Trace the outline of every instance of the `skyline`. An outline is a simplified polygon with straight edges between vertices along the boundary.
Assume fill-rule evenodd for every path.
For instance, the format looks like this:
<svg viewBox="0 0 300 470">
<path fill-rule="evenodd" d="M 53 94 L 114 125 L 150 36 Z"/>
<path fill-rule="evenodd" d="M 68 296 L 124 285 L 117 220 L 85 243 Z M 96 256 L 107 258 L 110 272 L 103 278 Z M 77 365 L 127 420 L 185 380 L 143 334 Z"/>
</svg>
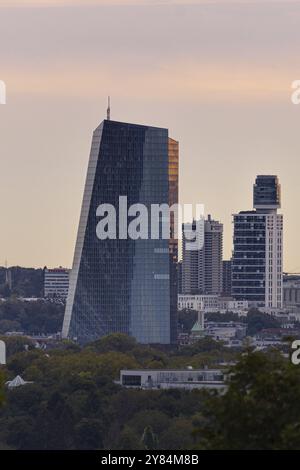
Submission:
<svg viewBox="0 0 300 470">
<path fill-rule="evenodd" d="M 112 120 L 168 127 L 180 144 L 180 202 L 185 203 L 204 203 L 207 213 L 224 223 L 224 258 L 228 260 L 232 247 L 232 213 L 252 208 L 252 186 L 257 174 L 277 174 L 282 185 L 285 245 L 284 270 L 300 272 L 300 256 L 297 237 L 300 227 L 297 217 L 297 204 L 300 194 L 298 179 L 300 142 L 297 138 L 300 106 L 291 105 L 291 82 L 299 78 L 296 62 L 300 51 L 299 31 L 300 7 L 299 2 L 265 2 L 261 5 L 254 2 L 201 2 L 197 5 L 119 6 L 90 6 L 50 8 L 2 8 L 4 3 L 0 2 L 1 13 L 0 47 L 1 61 L 0 78 L 7 84 L 7 104 L 0 107 L 0 122 L 1 130 L 0 153 L 3 163 L 0 177 L 2 226 L 0 237 L 0 264 L 31 266 L 71 266 L 87 164 L 91 133 L 105 116 L 107 95 L 112 95 Z M 168 32 L 164 27 L 168 19 Z"/>
</svg>

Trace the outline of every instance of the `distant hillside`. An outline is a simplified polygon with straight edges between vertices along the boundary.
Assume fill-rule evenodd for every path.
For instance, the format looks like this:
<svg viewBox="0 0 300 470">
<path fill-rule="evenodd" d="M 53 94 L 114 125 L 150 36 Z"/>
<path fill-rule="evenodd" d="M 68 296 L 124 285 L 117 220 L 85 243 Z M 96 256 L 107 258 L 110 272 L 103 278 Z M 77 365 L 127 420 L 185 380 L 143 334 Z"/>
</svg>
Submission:
<svg viewBox="0 0 300 470">
<path fill-rule="evenodd" d="M 14 267 L 10 267 L 9 270 L 11 274 L 11 290 L 5 281 L 6 279 L 6 268 L 0 266 L 0 296 L 5 297 L 9 297 L 13 295 L 25 297 L 39 297 L 43 296 L 43 269 L 24 268 L 18 266 Z"/>
</svg>

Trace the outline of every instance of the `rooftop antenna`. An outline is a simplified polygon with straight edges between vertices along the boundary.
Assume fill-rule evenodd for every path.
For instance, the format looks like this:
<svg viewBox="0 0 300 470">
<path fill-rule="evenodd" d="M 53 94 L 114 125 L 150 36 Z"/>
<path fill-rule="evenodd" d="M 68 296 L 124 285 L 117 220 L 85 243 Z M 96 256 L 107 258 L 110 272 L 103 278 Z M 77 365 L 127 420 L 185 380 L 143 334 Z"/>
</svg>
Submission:
<svg viewBox="0 0 300 470">
<path fill-rule="evenodd" d="M 107 120 L 110 120 L 110 96 L 108 96 L 108 101 L 107 116 Z"/>
</svg>

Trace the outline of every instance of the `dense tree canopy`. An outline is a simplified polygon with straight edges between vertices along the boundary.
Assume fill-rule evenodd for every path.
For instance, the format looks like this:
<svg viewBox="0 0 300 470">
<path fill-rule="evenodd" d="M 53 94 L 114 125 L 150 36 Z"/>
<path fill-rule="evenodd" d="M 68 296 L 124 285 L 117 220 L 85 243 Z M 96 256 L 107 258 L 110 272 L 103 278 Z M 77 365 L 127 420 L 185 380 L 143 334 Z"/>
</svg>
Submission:
<svg viewBox="0 0 300 470">
<path fill-rule="evenodd" d="M 164 390 L 147 390 L 125 389 L 116 383 L 121 368 L 150 368 L 155 362 L 164 367 L 195 365 L 200 368 L 205 358 L 213 362 L 218 355 L 225 355 L 226 348 L 210 339 L 203 339 L 191 347 L 167 350 L 137 344 L 133 339 L 120 334 L 107 337 L 81 348 L 69 342 L 60 342 L 57 348 L 47 351 L 28 348 L 24 350 L 23 340 L 14 339 L 5 371 L 9 380 L 19 373 L 25 380 L 34 382 L 12 390 L 6 390 L 5 402 L 0 410 L 0 448 L 33 449 L 179 449 L 265 449 L 300 448 L 300 370 L 276 352 L 263 353 L 247 350 L 235 357 L 238 361 L 228 376 L 228 391 L 223 394 L 198 390 L 188 391 L 178 389 Z"/>
<path fill-rule="evenodd" d="M 12 284 L 11 289 L 6 285 L 6 268 L 0 266 L 0 295 L 6 297 L 10 297 L 11 295 L 23 297 L 41 297 L 43 294 L 43 269 L 26 268 L 15 266 L 17 267 L 10 267 L 9 269 L 11 277 Z"/>
<path fill-rule="evenodd" d="M 232 369 L 229 381 L 229 388 L 225 395 L 208 397 L 203 415 L 204 419 L 200 425 L 197 433 L 200 448 L 211 449 L 300 449 L 300 369 L 282 357 L 277 350 L 266 354 L 249 350 L 241 356 L 237 365 Z"/>
<path fill-rule="evenodd" d="M 40 300 L 36 301 L 23 301 L 12 298 L 8 300 L 0 302 L 0 334 L 6 333 L 8 331 L 19 331 L 28 334 L 36 334 L 45 333 L 49 334 L 61 331 L 64 312 L 64 304 L 57 302 Z"/>
<path fill-rule="evenodd" d="M 248 312 L 247 319 L 247 334 L 250 336 L 254 335 L 264 329 L 273 328 L 280 328 L 280 322 L 271 316 L 267 314 L 261 313 L 260 311 L 253 309 Z"/>
</svg>

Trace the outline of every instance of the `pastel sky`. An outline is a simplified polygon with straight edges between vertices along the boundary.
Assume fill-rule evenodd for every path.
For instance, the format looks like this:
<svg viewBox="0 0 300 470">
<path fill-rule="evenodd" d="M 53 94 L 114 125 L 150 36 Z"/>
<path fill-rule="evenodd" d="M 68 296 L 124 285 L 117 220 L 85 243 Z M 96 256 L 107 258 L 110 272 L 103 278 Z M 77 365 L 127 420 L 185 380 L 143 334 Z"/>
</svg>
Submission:
<svg viewBox="0 0 300 470">
<path fill-rule="evenodd" d="M 7 105 L 0 105 L 0 209 L 1 219 L 0 242 L 0 264 L 31 266 L 71 266 L 92 132 L 105 116 L 107 95 L 112 96 L 112 119 L 168 127 L 171 136 L 180 141 L 180 202 L 205 204 L 206 211 L 225 224 L 225 257 L 230 257 L 232 245 L 231 213 L 252 208 L 252 185 L 257 174 L 277 174 L 282 185 L 283 211 L 285 219 L 285 271 L 300 272 L 300 264 L 298 207 L 300 198 L 299 172 L 300 142 L 300 106 L 291 104 L 291 83 L 300 77 L 300 1 L 238 0 L 70 0 L 36 1 L 0 0 L 0 77 L 7 85 Z"/>
</svg>

